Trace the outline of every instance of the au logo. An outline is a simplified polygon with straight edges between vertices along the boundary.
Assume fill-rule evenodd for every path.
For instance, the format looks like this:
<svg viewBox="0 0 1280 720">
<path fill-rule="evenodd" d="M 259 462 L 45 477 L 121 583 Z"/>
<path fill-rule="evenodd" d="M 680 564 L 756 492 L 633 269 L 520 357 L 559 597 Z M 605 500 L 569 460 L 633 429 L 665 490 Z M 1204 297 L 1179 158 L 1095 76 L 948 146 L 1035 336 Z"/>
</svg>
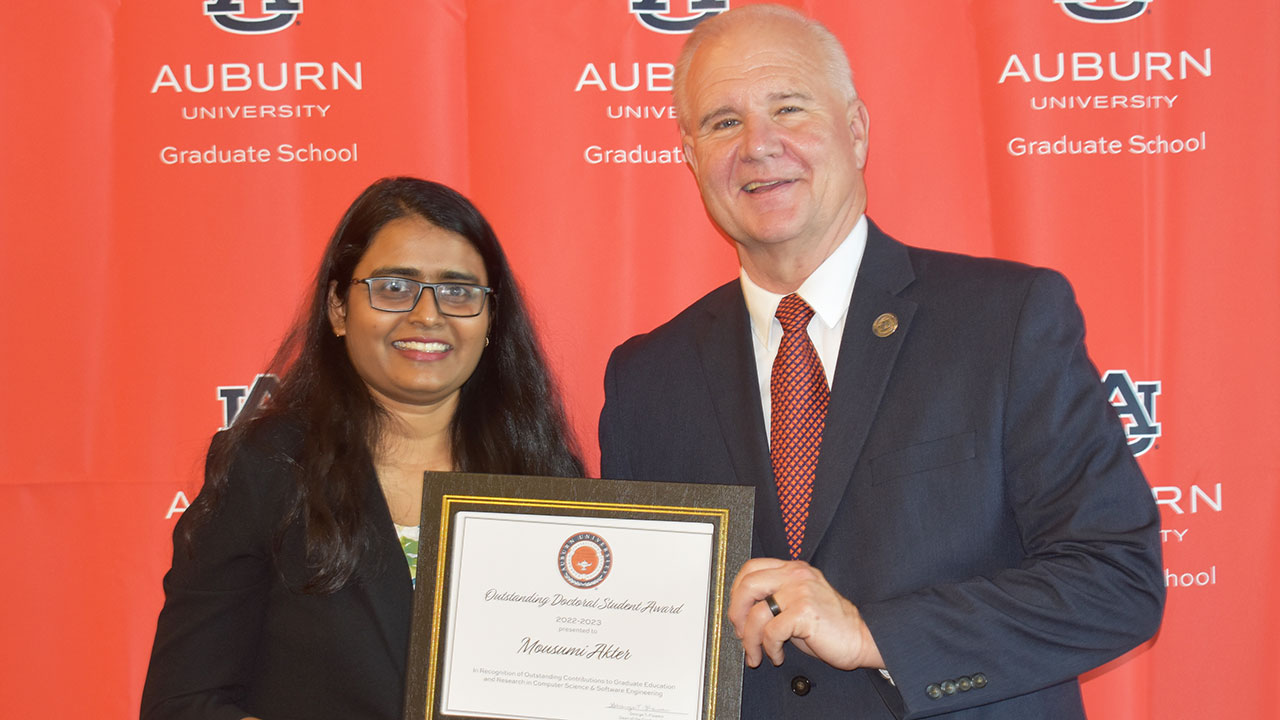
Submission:
<svg viewBox="0 0 1280 720">
<path fill-rule="evenodd" d="M 242 413 L 247 417 L 252 417 L 258 409 L 265 404 L 274 390 L 278 387 L 279 379 L 273 374 L 259 374 L 255 378 L 251 386 L 221 386 L 217 387 L 219 400 L 223 403 L 224 423 L 221 429 L 228 429 Z"/>
<path fill-rule="evenodd" d="M 729 9 L 729 0 L 630 0 L 630 10 L 648 29 L 667 34 L 688 34 L 702 21 Z M 681 2 L 687 4 L 687 14 L 672 13 L 671 4 Z"/>
<path fill-rule="evenodd" d="M 1128 21 L 1141 15 L 1153 0 L 1053 0 L 1060 5 L 1067 14 L 1075 19 L 1092 23 L 1114 23 Z"/>
<path fill-rule="evenodd" d="M 595 533 L 584 531 L 570 536 L 562 545 L 558 553 L 558 564 L 561 575 L 572 586 L 585 589 L 594 587 L 603 582 L 611 570 L 612 562 L 611 549 L 605 540 Z"/>
<path fill-rule="evenodd" d="M 1109 400 L 1124 424 L 1130 450 L 1134 456 L 1140 456 L 1152 448 L 1156 439 L 1161 436 L 1161 426 L 1156 420 L 1156 398 L 1161 392 L 1161 381 L 1134 383 L 1126 370 L 1108 370 L 1103 377 L 1103 383 L 1108 395 Z"/>
<path fill-rule="evenodd" d="M 204 14 L 210 17 L 217 26 L 229 32 L 240 34 L 264 34 L 277 32 L 291 26 L 303 10 L 302 0 L 207 0 L 204 5 Z M 245 12 L 245 2 L 258 2 L 261 6 L 261 12 L 256 14 Z"/>
</svg>

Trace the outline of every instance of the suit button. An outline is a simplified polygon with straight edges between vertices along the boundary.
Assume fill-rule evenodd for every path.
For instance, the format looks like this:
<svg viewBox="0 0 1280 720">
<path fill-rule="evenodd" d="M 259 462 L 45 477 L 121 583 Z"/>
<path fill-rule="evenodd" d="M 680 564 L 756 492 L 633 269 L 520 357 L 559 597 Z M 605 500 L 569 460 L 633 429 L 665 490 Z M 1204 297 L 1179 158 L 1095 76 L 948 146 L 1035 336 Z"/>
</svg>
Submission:
<svg viewBox="0 0 1280 720">
<path fill-rule="evenodd" d="M 942 691 L 947 695 L 954 695 L 957 691 L 957 683 L 952 680 L 946 680 L 941 685 Z"/>
<path fill-rule="evenodd" d="M 957 683 L 958 689 L 962 692 L 968 692 L 973 686 L 972 679 L 968 676 L 963 676 L 957 679 Z"/>
<path fill-rule="evenodd" d="M 974 688 L 982 688 L 986 686 L 988 681 L 984 674 L 980 673 L 976 673 L 971 676 Z"/>
<path fill-rule="evenodd" d="M 792 692 L 799 696 L 805 696 L 810 692 L 812 685 L 811 681 L 806 676 L 797 676 L 792 678 L 790 685 Z"/>
<path fill-rule="evenodd" d="M 932 699 L 938 699 L 942 697 L 943 693 L 941 686 L 935 683 L 927 686 L 926 691 L 927 695 Z"/>
</svg>

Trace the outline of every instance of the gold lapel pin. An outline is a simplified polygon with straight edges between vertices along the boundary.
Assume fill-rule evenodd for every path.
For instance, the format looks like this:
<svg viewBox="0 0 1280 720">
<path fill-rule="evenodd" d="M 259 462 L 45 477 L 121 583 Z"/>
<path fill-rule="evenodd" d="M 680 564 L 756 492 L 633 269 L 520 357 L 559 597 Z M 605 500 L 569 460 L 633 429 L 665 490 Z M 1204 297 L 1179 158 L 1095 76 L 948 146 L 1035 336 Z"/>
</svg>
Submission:
<svg viewBox="0 0 1280 720">
<path fill-rule="evenodd" d="M 884 338 L 893 334 L 898 328 L 899 324 L 897 316 L 892 313 L 882 313 L 873 323 L 872 328 L 873 332 L 877 337 Z"/>
</svg>

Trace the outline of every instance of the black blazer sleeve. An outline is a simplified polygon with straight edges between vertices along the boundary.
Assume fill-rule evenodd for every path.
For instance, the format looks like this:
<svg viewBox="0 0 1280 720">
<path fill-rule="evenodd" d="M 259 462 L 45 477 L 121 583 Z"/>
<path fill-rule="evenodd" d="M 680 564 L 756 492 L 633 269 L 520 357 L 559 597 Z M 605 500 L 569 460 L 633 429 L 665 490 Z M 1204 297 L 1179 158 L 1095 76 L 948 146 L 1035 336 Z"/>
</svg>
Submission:
<svg viewBox="0 0 1280 720">
<path fill-rule="evenodd" d="M 294 489 L 293 472 L 302 437 L 300 429 L 279 423 L 254 432 L 241 443 L 215 516 L 197 531 L 192 557 L 179 547 L 164 582 L 165 595 L 141 706 L 144 720 L 175 718 L 220 719 L 254 715 L 270 720 L 348 718 L 390 720 L 401 716 L 412 601 L 409 568 L 372 466 L 363 480 L 365 523 L 369 524 L 371 546 L 363 551 L 354 576 L 338 591 L 321 595 L 300 591 L 311 574 L 301 524 L 295 521 L 281 534 L 278 527 L 291 510 Z M 184 517 L 175 532 L 184 530 Z"/>
<path fill-rule="evenodd" d="M 246 701 L 262 631 L 269 593 L 273 532 L 284 515 L 285 460 L 261 449 L 250 449 L 236 459 L 217 512 L 197 533 L 192 557 L 178 539 L 187 524 L 185 515 L 175 526 L 175 548 L 172 566 L 164 578 L 165 602 L 157 623 L 157 632 L 143 694 L 141 717 L 146 720 L 206 718 L 210 720 L 237 720 L 250 714 L 241 705 Z"/>
</svg>

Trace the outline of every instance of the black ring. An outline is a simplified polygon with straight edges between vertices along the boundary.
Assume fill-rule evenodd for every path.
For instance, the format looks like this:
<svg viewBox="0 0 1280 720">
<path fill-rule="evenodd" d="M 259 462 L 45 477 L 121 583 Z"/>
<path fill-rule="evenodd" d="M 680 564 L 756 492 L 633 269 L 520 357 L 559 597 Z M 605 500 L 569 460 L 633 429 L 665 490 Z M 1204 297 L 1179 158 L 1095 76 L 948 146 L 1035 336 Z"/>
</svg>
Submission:
<svg viewBox="0 0 1280 720">
<path fill-rule="evenodd" d="M 778 616 L 782 611 L 772 593 L 763 598 L 773 616 Z"/>
</svg>

